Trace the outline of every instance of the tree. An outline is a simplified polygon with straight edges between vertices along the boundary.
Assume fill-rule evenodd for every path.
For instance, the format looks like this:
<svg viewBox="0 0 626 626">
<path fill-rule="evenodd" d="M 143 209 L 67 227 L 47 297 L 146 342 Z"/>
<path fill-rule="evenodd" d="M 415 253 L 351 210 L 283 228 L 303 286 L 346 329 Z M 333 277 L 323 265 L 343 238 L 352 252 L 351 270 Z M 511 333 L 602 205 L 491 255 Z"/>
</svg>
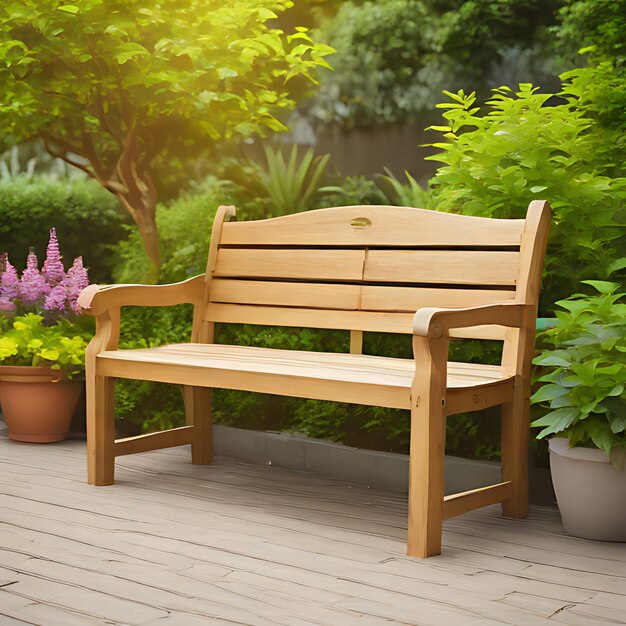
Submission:
<svg viewBox="0 0 626 626">
<path fill-rule="evenodd" d="M 137 224 L 156 279 L 161 262 L 155 220 L 156 193 L 155 170 L 157 161 L 187 153 L 212 141 L 285 129 L 275 115 L 293 106 L 293 90 L 315 79 L 315 72 L 331 49 L 314 43 L 302 27 L 289 36 L 271 25 L 277 14 L 293 5 L 291 0 L 123 0 L 43 0 L 3 0 L 0 9 L 0 124 L 17 140 L 40 139 L 50 153 L 85 171 L 119 199 Z"/>
<path fill-rule="evenodd" d="M 565 0 L 495 0 L 487 1 L 465 0 L 353 0 L 342 3 L 335 17 L 322 24 L 318 37 L 336 49 L 337 53 L 331 60 L 335 72 L 321 74 L 320 89 L 302 109 L 306 117 L 322 124 L 335 123 L 345 126 L 374 126 L 387 123 L 423 122 L 437 102 L 442 90 L 477 89 L 480 97 L 487 97 L 489 89 L 505 83 L 530 81 L 559 86 L 555 77 L 551 78 L 548 26 L 557 22 L 557 10 Z"/>
</svg>

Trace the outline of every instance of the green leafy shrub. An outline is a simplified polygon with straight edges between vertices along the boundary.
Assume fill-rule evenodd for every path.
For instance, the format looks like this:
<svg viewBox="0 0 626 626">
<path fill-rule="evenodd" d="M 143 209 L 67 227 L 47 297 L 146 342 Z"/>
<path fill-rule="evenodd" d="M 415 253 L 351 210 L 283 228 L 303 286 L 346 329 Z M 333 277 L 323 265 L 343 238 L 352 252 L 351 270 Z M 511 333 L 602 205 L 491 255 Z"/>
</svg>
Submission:
<svg viewBox="0 0 626 626">
<path fill-rule="evenodd" d="M 421 208 L 430 208 L 430 196 L 428 190 L 423 189 L 411 174 L 405 170 L 406 183 L 395 177 L 389 170 L 385 168 L 387 175 L 383 175 L 379 176 L 378 183 L 386 197 L 388 203 L 394 205 Z"/>
<path fill-rule="evenodd" d="M 252 217 L 258 219 L 304 211 L 314 208 L 318 208 L 321 188 L 326 172 L 330 155 L 315 156 L 312 147 L 301 153 L 297 145 L 293 143 L 287 157 L 282 149 L 264 145 L 265 164 L 261 164 L 251 159 L 244 163 L 240 162 L 236 168 L 230 167 L 229 174 L 233 181 L 238 187 L 237 197 L 245 212 Z"/>
<path fill-rule="evenodd" d="M 542 340 L 550 346 L 534 359 L 535 364 L 541 366 L 542 375 L 537 379 L 543 383 L 531 399 L 534 403 L 547 403 L 550 409 L 548 413 L 533 422 L 533 426 L 543 427 L 537 438 L 553 435 L 567 436 L 571 446 L 592 444 L 608 453 L 615 465 L 623 465 L 626 455 L 626 301 L 626 295 L 617 283 L 602 281 L 583 281 L 597 291 L 596 295 L 588 296 L 579 294 L 557 303 L 565 311 L 557 311 L 558 325 L 542 334 Z"/>
<path fill-rule="evenodd" d="M 124 224 L 129 222 L 119 208 L 117 200 L 94 181 L 86 180 L 56 180 L 44 177 L 19 177 L 0 181 L 0 250 L 7 252 L 15 265 L 22 269 L 26 260 L 26 252 L 31 245 L 40 256 L 45 252 L 50 230 L 54 227 L 63 234 L 63 249 L 67 259 L 82 256 L 94 282 L 110 282 L 112 269 L 115 262 L 115 255 L 111 253 L 112 246 L 125 236 Z"/>
<path fill-rule="evenodd" d="M 375 182 L 362 175 L 340 178 L 334 184 L 328 185 L 320 189 L 321 195 L 319 203 L 319 208 L 355 205 L 365 205 L 384 204 L 386 200 L 385 196 Z"/>
<path fill-rule="evenodd" d="M 524 217 L 530 199 L 548 199 L 554 212 L 542 294 L 542 310 L 549 310 L 555 301 L 572 293 L 581 279 L 588 275 L 608 276 L 613 263 L 624 254 L 626 244 L 625 227 L 626 179 L 610 134 L 586 114 L 571 86 L 567 86 L 557 103 L 553 94 L 542 94 L 526 83 L 515 93 L 505 87 L 496 90 L 485 110 L 477 105 L 475 94 L 447 93 L 451 102 L 439 105 L 448 124 L 432 128 L 444 135 L 446 141 L 433 144 L 442 151 L 430 158 L 443 163 L 431 181 L 434 206 L 439 210 L 499 218 Z"/>
<path fill-rule="evenodd" d="M 88 335 L 78 326 L 66 319 L 61 319 L 52 325 L 45 325 L 43 316 L 32 313 L 28 313 L 12 320 L 10 327 L 5 329 L 0 337 L 0 364 L 5 365 L 30 366 L 49 366 L 69 378 L 76 378 L 84 373 L 85 352 Z M 3 326 L 10 326 L 5 320 Z"/>
</svg>

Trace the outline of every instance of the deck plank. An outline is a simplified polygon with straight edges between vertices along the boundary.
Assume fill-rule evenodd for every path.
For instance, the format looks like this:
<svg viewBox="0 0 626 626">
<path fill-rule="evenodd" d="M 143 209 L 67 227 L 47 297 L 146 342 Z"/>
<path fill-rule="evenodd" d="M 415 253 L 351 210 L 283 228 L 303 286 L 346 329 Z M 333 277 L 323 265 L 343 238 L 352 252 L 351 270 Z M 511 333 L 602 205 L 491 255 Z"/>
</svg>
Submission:
<svg viewBox="0 0 626 626">
<path fill-rule="evenodd" d="M 187 447 L 119 458 L 116 485 L 98 489 L 85 484 L 85 444 L 73 441 L 43 446 L 17 444 L 0 437 L 0 624 L 160 624 L 190 626 L 203 623 L 302 626 L 317 624 L 333 625 L 432 624 L 543 626 L 566 624 L 616 624 L 626 610 L 626 545 L 587 542 L 564 535 L 556 508 L 534 507 L 528 520 L 501 519 L 498 507 L 487 507 L 444 523 L 443 555 L 423 561 L 405 557 L 406 497 L 313 474 L 219 459 L 213 466 L 192 466 Z"/>
</svg>

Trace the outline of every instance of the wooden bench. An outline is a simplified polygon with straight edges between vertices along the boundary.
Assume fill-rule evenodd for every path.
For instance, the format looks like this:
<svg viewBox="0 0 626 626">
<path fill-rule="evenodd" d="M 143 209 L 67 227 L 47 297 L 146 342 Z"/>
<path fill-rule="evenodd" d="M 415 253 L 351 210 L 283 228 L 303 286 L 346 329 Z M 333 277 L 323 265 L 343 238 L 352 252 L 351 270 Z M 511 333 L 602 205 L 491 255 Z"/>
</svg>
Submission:
<svg viewBox="0 0 626 626">
<path fill-rule="evenodd" d="M 529 423 L 530 370 L 540 279 L 550 220 L 547 202 L 531 202 L 526 219 L 505 220 L 463 216 L 426 210 L 385 206 L 336 207 L 252 222 L 227 221 L 236 215 L 234 207 L 219 207 L 214 223 L 206 274 L 173 285 L 155 286 L 128 285 L 90 286 L 80 295 L 80 307 L 96 317 L 97 331 L 87 351 L 87 389 L 88 481 L 99 486 L 114 483 L 114 457 L 190 443 L 193 464 L 209 464 L 212 460 L 210 388 L 225 388 L 411 410 L 408 555 L 425 557 L 441 553 L 442 520 L 501 501 L 504 516 L 520 518 L 528 515 L 527 454 Z M 445 416 L 502 404 L 502 481 L 495 485 L 444 497 Z M 166 431 L 114 440 L 114 382 L 117 377 L 183 384 L 188 425 Z M 324 353 L 213 344 L 215 322 L 350 330 L 350 354 Z M 143 349 L 117 350 L 121 306 L 168 306 L 182 303 L 195 305 L 191 343 Z M 447 362 L 449 338 L 499 339 L 505 342 L 500 366 Z M 368 331 L 413 334 L 414 360 L 362 355 L 362 335 Z"/>
</svg>

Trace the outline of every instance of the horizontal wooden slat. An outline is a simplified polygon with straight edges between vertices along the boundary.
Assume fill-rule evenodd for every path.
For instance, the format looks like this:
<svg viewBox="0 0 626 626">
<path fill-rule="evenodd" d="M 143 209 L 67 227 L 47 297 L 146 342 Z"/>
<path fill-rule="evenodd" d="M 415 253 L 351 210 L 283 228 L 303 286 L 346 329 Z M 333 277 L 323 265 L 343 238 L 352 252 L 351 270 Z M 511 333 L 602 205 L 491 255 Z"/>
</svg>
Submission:
<svg viewBox="0 0 626 626">
<path fill-rule="evenodd" d="M 356 311 L 359 301 L 360 285 L 273 282 L 219 279 L 214 279 L 211 284 L 211 300 L 205 312 L 205 320 L 213 322 L 259 324 L 398 333 L 411 333 L 411 322 L 414 311 L 398 312 Z M 424 293 L 414 299 L 426 303 L 449 306 L 447 298 L 453 299 L 449 292 L 469 293 L 515 295 L 506 291 L 416 289 L 406 288 L 406 291 L 419 291 Z M 506 328 L 492 325 L 466 329 L 455 329 L 450 332 L 451 337 L 499 340 L 504 340 Z M 381 296 L 386 289 L 392 293 L 403 292 L 405 288 L 364 286 L 363 294 L 372 289 L 379 290 L 374 300 L 369 295 L 363 295 L 362 306 L 372 302 L 383 305 Z M 442 299 L 435 297 L 439 291 L 448 295 Z M 434 293 L 429 303 L 427 293 Z M 472 300 L 475 296 L 469 295 L 468 300 Z M 409 301 L 410 296 L 406 295 L 405 301 Z"/>
<path fill-rule="evenodd" d="M 363 331 L 368 332 L 382 332 L 404 334 L 412 334 L 413 313 L 406 313 L 334 310 L 307 308 L 229 304 L 210 302 L 205 311 L 204 321 L 239 324 L 254 324 L 263 325 Z M 474 339 L 503 340 L 506 332 L 505 327 L 491 325 L 465 329 L 452 329 L 449 335 L 454 338 L 465 339 L 469 338 Z"/>
<path fill-rule="evenodd" d="M 446 415 L 453 415 L 461 413 L 480 410 L 501 404 L 511 400 L 513 396 L 514 380 L 510 379 L 496 385 L 485 386 L 479 389 L 456 389 L 453 393 L 449 393 L 446 399 L 445 411 Z M 463 380 L 473 380 L 467 374 Z"/>
<path fill-rule="evenodd" d="M 189 444 L 192 443 L 194 426 L 184 426 L 159 432 L 145 434 L 116 440 L 114 446 L 114 456 L 120 456 L 144 452 L 165 448 Z"/>
<path fill-rule="evenodd" d="M 434 246 L 465 245 L 491 247 L 519 246 L 525 220 L 504 220 L 458 215 L 414 208 L 383 206 L 354 206 L 325 209 L 258 221 L 224 223 L 220 243 L 227 245 L 323 245 L 355 246 Z M 352 220 L 363 218 L 371 223 L 365 226 L 352 226 Z"/>
<path fill-rule="evenodd" d="M 207 307 L 204 320 L 214 322 L 286 326 L 327 329 L 350 330 L 412 334 L 412 326 L 413 314 L 407 313 L 390 313 L 359 311 L 345 311 L 304 308 L 296 308 L 210 303 Z"/>
<path fill-rule="evenodd" d="M 422 307 L 444 307 L 459 308 L 489 304 L 514 299 L 515 291 L 470 289 L 423 288 L 363 285 L 360 309 L 371 311 L 384 311 L 413 312 Z"/>
<path fill-rule="evenodd" d="M 443 516 L 444 520 L 454 517 L 473 510 L 501 502 L 509 498 L 513 494 L 512 484 L 509 480 L 498 484 L 447 496 L 444 499 L 444 512 Z"/>
<path fill-rule="evenodd" d="M 212 344 L 178 344 L 149 349 L 106 351 L 97 356 L 98 375 L 165 382 L 177 384 L 242 390 L 404 409 L 410 408 L 410 390 L 415 371 L 414 360 L 351 354 L 268 349 L 255 347 Z M 448 386 L 450 395 L 468 387 L 481 389 L 485 386 L 498 385 L 506 380 L 498 367 L 464 363 L 450 363 L 448 367 Z M 116 454 L 123 454 L 140 450 L 135 447 L 128 452 L 116 444 Z M 129 441 L 125 446 L 136 446 Z"/>
<path fill-rule="evenodd" d="M 385 282 L 485 285 L 515 285 L 519 274 L 519 252 L 487 251 L 406 250 L 369 250 L 365 264 L 364 281 Z"/>
<path fill-rule="evenodd" d="M 362 277 L 365 252 L 361 250 L 279 249 L 238 249 L 220 248 L 217 255 L 216 265 L 213 275 L 217 277 L 272 278 L 345 281 L 360 281 Z"/>
<path fill-rule="evenodd" d="M 361 286 L 357 285 L 329 284 L 317 283 L 297 283 L 219 279 L 215 279 L 211 282 L 210 297 L 211 302 L 260 305 L 283 306 L 328 309 L 353 310 L 358 309 Z"/>
</svg>

